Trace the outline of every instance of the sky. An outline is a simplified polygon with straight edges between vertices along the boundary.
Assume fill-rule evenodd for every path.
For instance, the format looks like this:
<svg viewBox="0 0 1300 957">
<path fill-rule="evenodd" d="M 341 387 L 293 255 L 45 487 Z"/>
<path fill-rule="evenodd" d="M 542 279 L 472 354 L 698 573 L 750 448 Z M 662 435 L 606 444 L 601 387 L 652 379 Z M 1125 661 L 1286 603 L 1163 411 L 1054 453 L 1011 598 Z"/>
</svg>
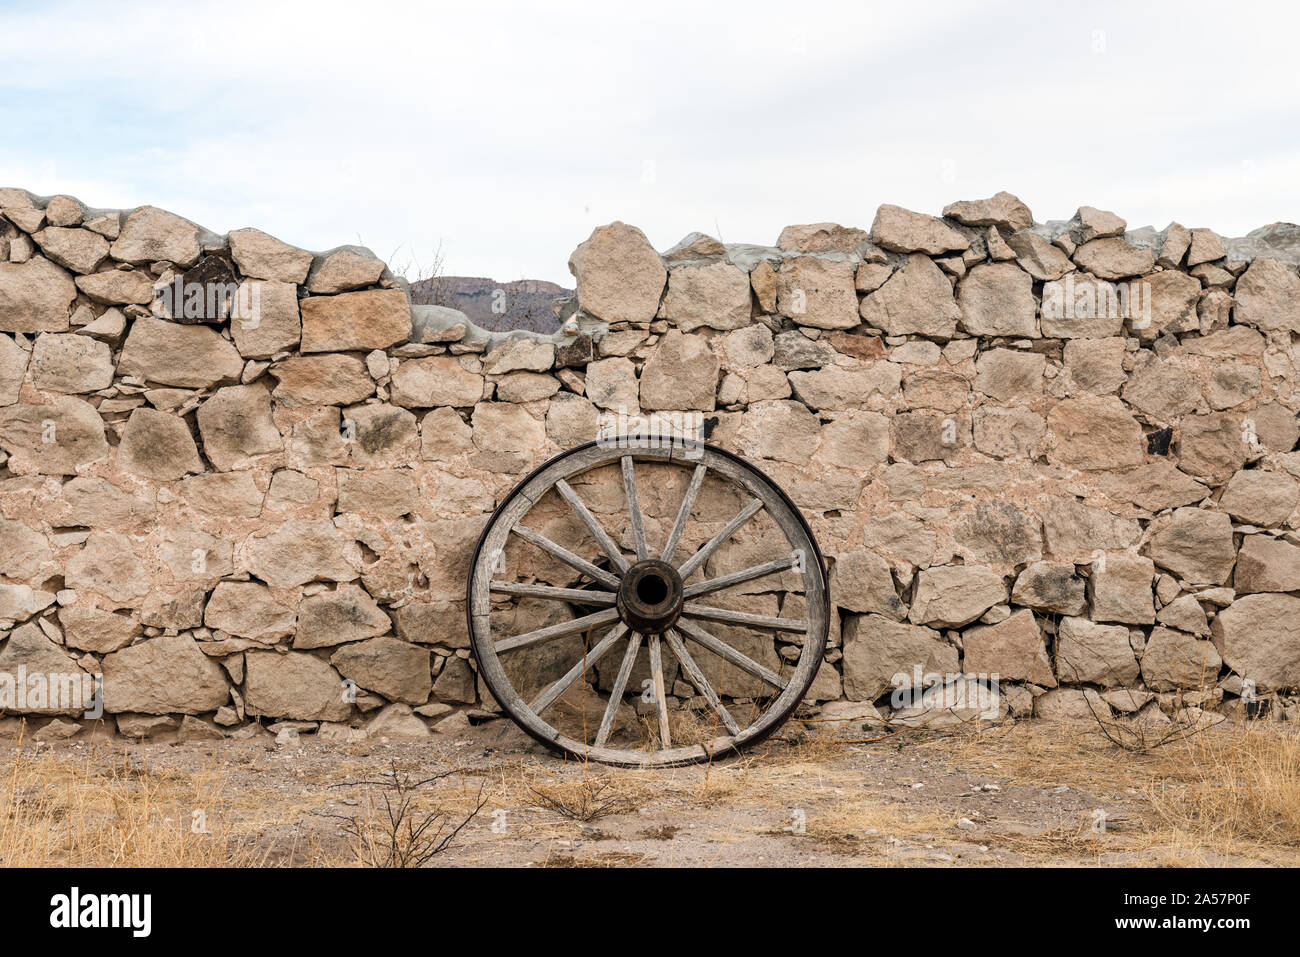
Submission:
<svg viewBox="0 0 1300 957">
<path fill-rule="evenodd" d="M 162 206 L 219 232 L 252 225 L 308 250 L 364 244 L 413 279 L 428 272 L 440 253 L 445 274 L 569 282 L 568 255 L 597 226 L 617 219 L 640 226 L 661 251 L 696 229 L 726 241 L 772 244 L 786 224 L 829 221 L 868 228 L 881 202 L 938 214 L 946 203 L 1011 191 L 1027 203 L 1039 221 L 1069 218 L 1080 204 L 1114 210 L 1134 227 L 1178 222 L 1236 236 L 1273 221 L 1300 221 L 1300 75 L 1294 50 L 1300 5 L 1283 3 L 965 2 L 526 3 L 254 2 L 190 3 L 0 2 L 0 185 L 76 196 L 94 207 Z"/>
</svg>

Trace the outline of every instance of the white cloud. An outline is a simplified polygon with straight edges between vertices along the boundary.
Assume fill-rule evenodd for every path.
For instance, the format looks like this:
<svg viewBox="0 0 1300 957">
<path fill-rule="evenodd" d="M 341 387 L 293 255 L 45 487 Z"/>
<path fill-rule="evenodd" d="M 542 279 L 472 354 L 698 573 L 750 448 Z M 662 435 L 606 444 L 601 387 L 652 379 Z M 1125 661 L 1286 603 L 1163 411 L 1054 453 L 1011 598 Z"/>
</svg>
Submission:
<svg viewBox="0 0 1300 957">
<path fill-rule="evenodd" d="M 566 256 L 597 225 L 617 218 L 640 225 L 661 249 L 696 228 L 736 241 L 770 243 L 786 223 L 831 220 L 867 227 L 881 201 L 936 212 L 949 201 L 1010 189 L 1043 219 L 1068 217 L 1082 202 L 1114 209 L 1135 225 L 1176 220 L 1237 235 L 1273 219 L 1300 219 L 1300 144 L 1296 142 L 1297 84 L 1290 44 L 1300 13 L 1285 7 L 1228 18 L 1216 4 L 735 3 L 411 5 L 372 3 L 228 3 L 216 8 L 155 3 L 60 3 L 0 11 L 6 56 L 0 64 L 1 183 L 73 193 L 96 205 L 159 204 L 219 230 L 253 224 L 309 248 L 363 241 L 379 252 L 427 261 L 440 241 L 454 273 L 567 280 Z"/>
</svg>

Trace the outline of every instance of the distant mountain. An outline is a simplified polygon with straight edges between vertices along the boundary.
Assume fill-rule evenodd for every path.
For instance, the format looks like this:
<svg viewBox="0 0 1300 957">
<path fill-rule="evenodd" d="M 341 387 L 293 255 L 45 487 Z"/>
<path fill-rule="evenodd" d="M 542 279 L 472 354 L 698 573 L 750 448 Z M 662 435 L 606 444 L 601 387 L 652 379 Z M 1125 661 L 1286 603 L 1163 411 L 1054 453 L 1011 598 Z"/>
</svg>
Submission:
<svg viewBox="0 0 1300 957">
<path fill-rule="evenodd" d="M 550 334 L 558 330 L 560 323 L 552 308 L 552 301 L 573 295 L 574 291 L 551 282 L 538 280 L 523 280 L 501 283 L 489 278 L 467 277 L 437 277 L 410 284 L 412 301 L 417 304 L 443 305 L 460 310 L 479 326 L 492 331 L 505 331 L 524 329 Z"/>
</svg>

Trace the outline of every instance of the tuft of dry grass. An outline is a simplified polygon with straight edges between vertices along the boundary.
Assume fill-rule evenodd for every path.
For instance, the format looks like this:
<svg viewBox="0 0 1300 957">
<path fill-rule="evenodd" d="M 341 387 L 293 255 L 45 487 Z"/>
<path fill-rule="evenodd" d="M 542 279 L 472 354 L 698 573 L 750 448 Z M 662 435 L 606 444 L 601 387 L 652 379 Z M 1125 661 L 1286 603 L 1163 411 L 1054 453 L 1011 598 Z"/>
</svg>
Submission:
<svg viewBox="0 0 1300 957">
<path fill-rule="evenodd" d="M 225 831 L 220 811 L 224 784 L 223 776 L 211 768 L 195 775 L 156 771 L 146 765 L 78 760 L 60 755 L 24 752 L 20 746 L 0 785 L 0 865 L 32 867 L 250 867 L 265 862 L 261 855 Z"/>
<path fill-rule="evenodd" d="M 588 823 L 609 815 L 633 812 L 639 805 L 630 790 L 615 784 L 607 777 L 590 775 L 584 772 L 581 778 L 571 781 L 533 782 L 528 785 L 528 793 L 543 807 L 573 821 Z"/>
</svg>

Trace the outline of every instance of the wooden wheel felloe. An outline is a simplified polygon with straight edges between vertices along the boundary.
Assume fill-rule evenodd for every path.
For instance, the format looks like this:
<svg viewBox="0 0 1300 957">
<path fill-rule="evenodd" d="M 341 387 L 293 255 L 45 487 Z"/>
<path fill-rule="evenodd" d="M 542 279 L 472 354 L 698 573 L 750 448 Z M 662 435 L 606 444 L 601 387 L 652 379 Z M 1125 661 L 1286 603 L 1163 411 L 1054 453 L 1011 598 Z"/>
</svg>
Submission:
<svg viewBox="0 0 1300 957">
<path fill-rule="evenodd" d="M 788 497 L 762 472 L 735 455 L 704 444 L 657 445 L 636 438 L 583 445 L 551 459 L 518 484 L 494 512 L 475 549 L 467 590 L 469 631 L 481 678 L 506 714 L 538 741 L 564 754 L 620 766 L 673 766 L 732 754 L 772 733 L 800 703 L 816 676 L 825 650 L 830 612 L 824 562 L 808 525 Z"/>
</svg>

